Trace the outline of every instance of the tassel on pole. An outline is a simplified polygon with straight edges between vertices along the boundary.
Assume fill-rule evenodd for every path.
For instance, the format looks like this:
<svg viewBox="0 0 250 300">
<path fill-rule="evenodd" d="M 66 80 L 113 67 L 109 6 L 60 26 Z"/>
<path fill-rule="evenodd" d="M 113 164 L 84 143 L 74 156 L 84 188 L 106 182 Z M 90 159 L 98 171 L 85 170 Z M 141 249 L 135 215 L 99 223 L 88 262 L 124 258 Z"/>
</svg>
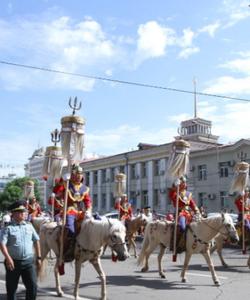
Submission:
<svg viewBox="0 0 250 300">
<path fill-rule="evenodd" d="M 68 197 L 69 183 L 71 171 L 71 167 L 73 164 L 77 164 L 81 162 L 83 156 L 84 142 L 84 130 L 85 120 L 81 117 L 75 115 L 75 112 L 81 108 L 81 101 L 78 106 L 77 97 L 75 97 L 73 105 L 71 97 L 69 100 L 69 105 L 73 110 L 72 116 L 66 116 L 61 119 L 61 130 L 60 134 L 61 138 L 62 156 L 67 160 L 68 165 L 67 172 L 65 175 L 66 186 L 65 189 L 64 201 L 63 216 L 61 233 L 60 240 L 59 266 L 62 275 L 64 273 L 63 266 L 63 253 L 64 243 L 63 245 L 64 230 L 66 222 L 66 218 Z"/>
</svg>

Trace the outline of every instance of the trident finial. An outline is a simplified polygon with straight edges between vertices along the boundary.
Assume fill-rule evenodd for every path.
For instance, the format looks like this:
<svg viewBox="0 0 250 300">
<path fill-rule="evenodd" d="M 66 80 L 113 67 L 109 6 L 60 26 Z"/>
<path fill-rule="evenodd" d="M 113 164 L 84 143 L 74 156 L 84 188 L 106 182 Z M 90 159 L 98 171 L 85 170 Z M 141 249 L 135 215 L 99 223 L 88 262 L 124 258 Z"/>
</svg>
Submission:
<svg viewBox="0 0 250 300">
<path fill-rule="evenodd" d="M 55 147 L 59 141 L 60 143 L 60 140 L 61 136 L 59 131 L 60 130 L 56 129 L 55 130 L 51 132 L 51 140 L 54 144 Z"/>
<path fill-rule="evenodd" d="M 72 100 L 70 96 L 69 100 L 69 104 L 70 108 L 74 109 L 73 110 L 73 113 L 71 114 L 75 115 L 76 110 L 80 110 L 81 108 L 81 102 L 79 102 L 78 108 L 77 105 L 78 100 L 77 102 L 77 97 L 74 98 L 74 101 L 73 106 L 71 102 Z"/>
</svg>

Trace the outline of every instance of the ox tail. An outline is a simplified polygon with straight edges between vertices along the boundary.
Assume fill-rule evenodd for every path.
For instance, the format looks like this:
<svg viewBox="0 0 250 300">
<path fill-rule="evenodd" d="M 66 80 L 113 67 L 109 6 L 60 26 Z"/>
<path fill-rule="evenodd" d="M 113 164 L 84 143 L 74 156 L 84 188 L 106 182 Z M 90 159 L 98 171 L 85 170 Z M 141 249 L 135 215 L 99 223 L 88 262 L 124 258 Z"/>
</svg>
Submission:
<svg viewBox="0 0 250 300">
<path fill-rule="evenodd" d="M 145 228 L 144 236 L 143 240 L 142 247 L 140 254 L 137 261 L 137 265 L 139 266 L 143 264 L 144 262 L 145 257 L 147 248 L 148 248 L 149 244 L 150 227 L 150 223 L 148 223 Z"/>
</svg>

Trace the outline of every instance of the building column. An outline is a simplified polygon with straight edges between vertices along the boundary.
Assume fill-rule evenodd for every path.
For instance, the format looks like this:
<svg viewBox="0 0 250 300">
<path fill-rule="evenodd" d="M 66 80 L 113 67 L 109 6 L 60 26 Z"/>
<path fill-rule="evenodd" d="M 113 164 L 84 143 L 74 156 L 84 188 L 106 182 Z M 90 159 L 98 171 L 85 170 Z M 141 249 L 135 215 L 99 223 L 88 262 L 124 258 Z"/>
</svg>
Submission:
<svg viewBox="0 0 250 300">
<path fill-rule="evenodd" d="M 152 160 L 147 162 L 147 169 L 148 173 L 147 180 L 148 200 L 148 204 L 153 210 L 153 203 L 154 187 L 153 183 L 154 175 L 154 167 L 153 162 Z"/>
<path fill-rule="evenodd" d="M 98 203 L 97 208 L 98 206 L 98 211 L 102 211 L 102 202 L 101 204 L 102 198 L 102 194 L 101 183 L 102 175 L 102 171 L 101 169 L 96 172 L 98 172 L 97 175 L 98 173 L 97 178 L 98 176 L 97 181 L 97 198 Z"/>
<path fill-rule="evenodd" d="M 107 212 L 111 210 L 111 168 L 107 168 L 109 169 L 106 169 L 106 200 L 107 198 L 106 205 L 106 210 Z"/>
<path fill-rule="evenodd" d="M 136 208 L 140 208 L 140 209 L 142 208 L 141 205 L 142 190 L 141 189 L 141 178 L 142 174 L 141 167 L 141 163 L 139 162 L 140 163 L 136 163 Z"/>
</svg>

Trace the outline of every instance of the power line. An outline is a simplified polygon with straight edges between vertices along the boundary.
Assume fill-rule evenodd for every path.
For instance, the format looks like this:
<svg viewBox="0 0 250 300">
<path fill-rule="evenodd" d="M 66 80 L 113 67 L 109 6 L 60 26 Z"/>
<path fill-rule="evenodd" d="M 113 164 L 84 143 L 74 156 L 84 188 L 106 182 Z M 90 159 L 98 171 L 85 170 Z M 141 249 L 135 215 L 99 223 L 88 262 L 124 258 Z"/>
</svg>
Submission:
<svg viewBox="0 0 250 300">
<path fill-rule="evenodd" d="M 166 90 L 174 92 L 179 92 L 183 93 L 194 94 L 202 96 L 214 97 L 224 99 L 236 100 L 239 101 L 250 102 L 250 100 L 249 99 L 234 97 L 226 96 L 222 95 L 191 91 L 187 90 L 179 89 L 156 85 L 137 82 L 127 81 L 115 79 L 112 79 L 104 77 L 89 75 L 77 73 L 62 71 L 48 68 L 22 64 L 5 61 L 0 61 L 1 64 L 3 64 L 11 66 L 24 68 L 37 70 L 55 73 L 60 74 L 73 76 L 85 78 L 98 80 L 116 83 L 123 84 L 132 85 L 142 87 L 158 89 Z"/>
</svg>

